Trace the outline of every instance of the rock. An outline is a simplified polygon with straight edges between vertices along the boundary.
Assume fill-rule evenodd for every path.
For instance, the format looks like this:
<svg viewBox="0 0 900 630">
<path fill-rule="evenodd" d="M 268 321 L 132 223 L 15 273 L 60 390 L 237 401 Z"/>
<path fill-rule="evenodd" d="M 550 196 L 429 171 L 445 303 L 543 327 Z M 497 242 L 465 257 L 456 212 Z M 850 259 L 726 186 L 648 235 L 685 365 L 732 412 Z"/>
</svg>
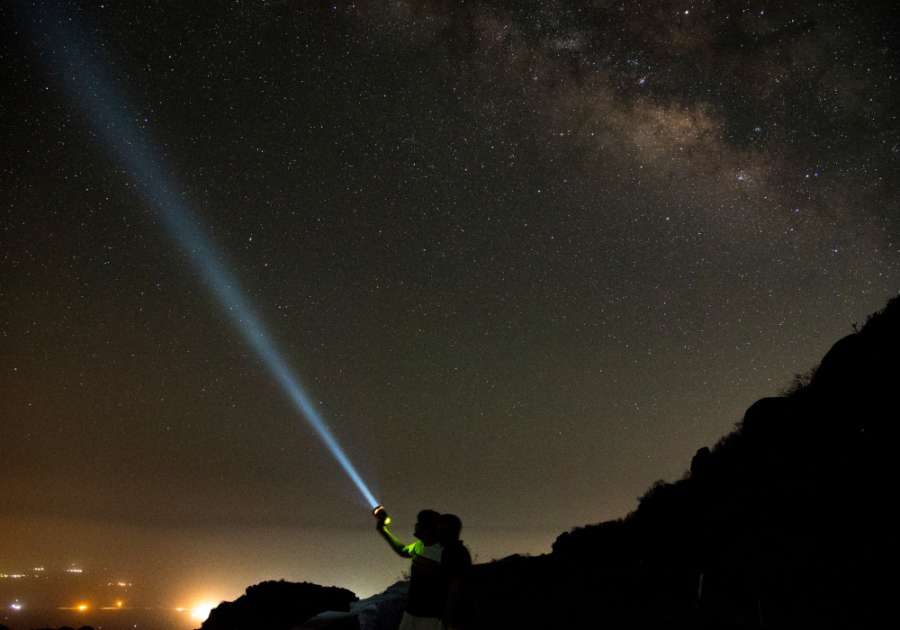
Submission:
<svg viewBox="0 0 900 630">
<path fill-rule="evenodd" d="M 245 594 L 233 602 L 224 602 L 211 611 L 208 619 L 203 624 L 200 630 L 288 630 L 325 611 L 349 612 L 350 604 L 358 600 L 350 590 L 334 587 L 326 587 L 309 583 L 294 583 L 281 580 L 264 582 L 248 588 Z"/>
<path fill-rule="evenodd" d="M 329 611 L 319 614 L 293 630 L 394 630 L 399 626 L 408 597 L 409 582 L 397 582 L 384 592 L 356 602 L 351 604 L 348 612 L 344 613 Z"/>
</svg>

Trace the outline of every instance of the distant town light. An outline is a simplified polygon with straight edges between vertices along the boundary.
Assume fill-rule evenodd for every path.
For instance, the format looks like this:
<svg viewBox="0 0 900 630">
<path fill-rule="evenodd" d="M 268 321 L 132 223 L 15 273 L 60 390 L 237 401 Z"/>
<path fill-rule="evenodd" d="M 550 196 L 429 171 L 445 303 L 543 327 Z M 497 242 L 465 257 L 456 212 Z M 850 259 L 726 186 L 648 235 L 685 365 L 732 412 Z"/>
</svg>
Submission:
<svg viewBox="0 0 900 630">
<path fill-rule="evenodd" d="M 199 605 L 194 608 L 191 614 L 191 617 L 204 621 L 207 619 L 212 609 L 215 608 L 215 605 L 205 603 Z"/>
</svg>

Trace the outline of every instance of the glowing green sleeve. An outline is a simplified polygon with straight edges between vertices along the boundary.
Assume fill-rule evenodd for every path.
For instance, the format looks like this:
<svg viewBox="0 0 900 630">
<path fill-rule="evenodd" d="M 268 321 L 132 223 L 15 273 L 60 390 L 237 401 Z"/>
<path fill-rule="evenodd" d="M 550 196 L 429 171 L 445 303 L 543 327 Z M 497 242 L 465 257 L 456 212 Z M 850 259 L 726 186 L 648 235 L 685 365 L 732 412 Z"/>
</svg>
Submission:
<svg viewBox="0 0 900 630">
<path fill-rule="evenodd" d="M 406 546 L 398 539 L 384 526 L 378 527 L 378 531 L 396 553 L 400 556 L 406 558 L 411 558 L 413 555 L 413 549 L 415 545 Z"/>
</svg>

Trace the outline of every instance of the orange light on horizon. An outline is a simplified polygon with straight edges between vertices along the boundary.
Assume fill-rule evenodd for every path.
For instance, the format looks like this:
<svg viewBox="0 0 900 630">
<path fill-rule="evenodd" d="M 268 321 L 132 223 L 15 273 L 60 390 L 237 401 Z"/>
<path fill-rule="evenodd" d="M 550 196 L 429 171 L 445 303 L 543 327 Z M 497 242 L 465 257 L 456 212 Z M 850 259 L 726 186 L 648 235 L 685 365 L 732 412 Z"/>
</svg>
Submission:
<svg viewBox="0 0 900 630">
<path fill-rule="evenodd" d="M 198 605 L 193 608 L 191 613 L 191 617 L 199 620 L 204 621 L 208 618 L 211 611 L 217 605 L 207 603 L 203 603 Z"/>
<path fill-rule="evenodd" d="M 81 605 L 80 605 L 76 608 L 80 611 L 83 611 L 88 609 L 88 606 L 83 604 Z"/>
</svg>

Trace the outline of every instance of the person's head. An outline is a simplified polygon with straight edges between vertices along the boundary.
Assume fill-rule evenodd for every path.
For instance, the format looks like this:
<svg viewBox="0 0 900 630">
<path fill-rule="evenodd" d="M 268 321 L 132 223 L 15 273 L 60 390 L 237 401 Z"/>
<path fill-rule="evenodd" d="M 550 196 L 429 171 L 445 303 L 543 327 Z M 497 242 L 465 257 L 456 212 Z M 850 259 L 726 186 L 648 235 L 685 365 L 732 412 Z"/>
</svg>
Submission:
<svg viewBox="0 0 900 630">
<path fill-rule="evenodd" d="M 417 516 L 417 520 L 414 531 L 414 536 L 427 545 L 437 542 L 437 529 L 439 520 L 441 515 L 435 511 L 426 509 L 419 512 Z"/>
<path fill-rule="evenodd" d="M 440 516 L 437 525 L 437 535 L 438 541 L 445 545 L 459 540 L 462 527 L 461 519 L 457 516 L 452 514 L 445 514 Z"/>
</svg>

